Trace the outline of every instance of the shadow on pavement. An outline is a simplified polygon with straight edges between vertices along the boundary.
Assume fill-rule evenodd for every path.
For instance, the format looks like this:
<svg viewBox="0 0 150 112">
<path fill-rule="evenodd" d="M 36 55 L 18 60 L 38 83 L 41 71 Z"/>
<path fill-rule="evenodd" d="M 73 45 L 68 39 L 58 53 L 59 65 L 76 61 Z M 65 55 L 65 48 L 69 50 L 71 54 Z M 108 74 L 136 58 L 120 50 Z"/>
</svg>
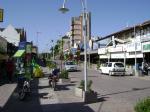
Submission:
<svg viewBox="0 0 150 112">
<path fill-rule="evenodd" d="M 47 112 L 94 112 L 94 110 L 93 110 L 88 106 L 86 105 L 82 102 L 77 102 L 73 103 L 66 103 L 54 104 L 42 105 L 42 108 L 44 108 L 44 111 Z"/>
<path fill-rule="evenodd" d="M 38 91 L 38 83 L 39 83 L 38 79 L 34 79 L 32 83 L 31 84 L 31 91 L 32 91 L 30 95 L 26 97 L 27 98 L 23 101 L 20 101 L 18 97 L 17 88 L 15 90 L 10 97 L 4 107 L 3 107 L 1 112 L 42 112 L 42 109 L 40 105 L 39 98 L 40 97 L 44 96 L 42 95 L 44 94 L 39 94 Z"/>
<path fill-rule="evenodd" d="M 83 70 L 75 70 L 73 71 L 67 71 L 70 72 L 81 72 Z"/>
<path fill-rule="evenodd" d="M 79 81 L 72 81 L 69 83 L 77 83 Z"/>
<path fill-rule="evenodd" d="M 38 86 L 38 89 L 50 88 L 50 86 L 48 85 L 46 86 Z"/>
<path fill-rule="evenodd" d="M 69 90 L 69 86 L 75 86 L 75 84 L 58 84 L 60 85 L 56 85 L 56 91 Z"/>
<path fill-rule="evenodd" d="M 0 107 L 0 112 L 2 112 L 2 107 Z"/>
<path fill-rule="evenodd" d="M 137 91 L 145 90 L 146 89 L 150 89 L 150 87 L 147 87 L 143 88 L 133 88 L 130 90 L 117 92 L 106 94 L 100 96 L 102 96 L 113 95 L 125 93 Z"/>
<path fill-rule="evenodd" d="M 80 102 L 72 102 L 74 101 L 67 103 L 59 103 L 54 104 L 53 99 L 49 99 L 53 101 L 50 103 L 52 104 L 46 104 L 46 102 L 43 104 L 40 103 L 40 98 L 44 99 L 48 99 L 48 93 L 47 92 L 41 93 L 40 94 L 38 89 L 43 89 L 48 87 L 46 86 L 42 87 L 41 85 L 39 88 L 38 83 L 39 85 L 39 80 L 37 77 L 36 80 L 35 78 L 31 84 L 31 90 L 32 92 L 29 97 L 28 95 L 24 101 L 20 101 L 18 97 L 17 91 L 17 87 L 15 90 L 12 94 L 3 108 L 0 107 L 0 112 L 95 112 L 88 106 L 84 104 L 86 103 Z M 69 88 L 69 86 L 73 86 L 76 84 L 66 84 L 62 85 L 58 85 L 58 90 L 68 90 Z M 100 101 L 103 101 L 101 98 Z M 46 95 L 47 97 L 45 97 Z"/>
</svg>

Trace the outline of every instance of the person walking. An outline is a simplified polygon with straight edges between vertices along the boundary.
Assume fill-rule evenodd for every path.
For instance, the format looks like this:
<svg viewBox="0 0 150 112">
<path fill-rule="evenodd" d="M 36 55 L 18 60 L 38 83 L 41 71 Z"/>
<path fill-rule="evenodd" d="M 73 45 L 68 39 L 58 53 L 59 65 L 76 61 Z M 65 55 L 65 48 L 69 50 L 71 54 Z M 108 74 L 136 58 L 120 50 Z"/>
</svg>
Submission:
<svg viewBox="0 0 150 112">
<path fill-rule="evenodd" d="M 6 63 L 6 67 L 7 75 L 9 82 L 12 82 L 12 78 L 14 70 L 14 64 L 12 59 L 10 57 Z"/>
</svg>

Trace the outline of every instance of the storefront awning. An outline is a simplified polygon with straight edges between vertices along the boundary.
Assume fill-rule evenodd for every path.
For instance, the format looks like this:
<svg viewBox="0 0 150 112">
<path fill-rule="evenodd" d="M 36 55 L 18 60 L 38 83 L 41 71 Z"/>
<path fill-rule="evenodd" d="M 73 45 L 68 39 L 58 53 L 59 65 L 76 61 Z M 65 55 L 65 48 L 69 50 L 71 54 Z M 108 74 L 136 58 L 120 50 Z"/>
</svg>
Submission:
<svg viewBox="0 0 150 112">
<path fill-rule="evenodd" d="M 18 50 L 14 55 L 13 57 L 20 57 L 24 54 L 25 50 Z"/>
</svg>

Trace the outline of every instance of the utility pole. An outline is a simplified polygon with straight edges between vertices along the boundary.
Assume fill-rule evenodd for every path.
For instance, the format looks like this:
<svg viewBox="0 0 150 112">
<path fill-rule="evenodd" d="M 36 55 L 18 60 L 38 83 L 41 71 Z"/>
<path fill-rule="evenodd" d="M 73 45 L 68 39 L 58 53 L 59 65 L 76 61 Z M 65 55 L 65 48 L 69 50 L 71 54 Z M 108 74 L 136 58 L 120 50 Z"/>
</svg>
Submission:
<svg viewBox="0 0 150 112">
<path fill-rule="evenodd" d="M 40 33 L 41 35 L 41 32 L 35 32 L 37 33 L 37 37 L 36 42 L 38 48 L 38 38 Z"/>
</svg>

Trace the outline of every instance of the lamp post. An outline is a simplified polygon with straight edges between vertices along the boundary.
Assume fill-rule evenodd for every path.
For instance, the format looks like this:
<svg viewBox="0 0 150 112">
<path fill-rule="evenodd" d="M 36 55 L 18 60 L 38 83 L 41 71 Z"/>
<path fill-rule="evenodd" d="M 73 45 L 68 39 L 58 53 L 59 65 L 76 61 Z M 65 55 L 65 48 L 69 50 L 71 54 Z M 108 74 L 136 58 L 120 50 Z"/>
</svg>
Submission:
<svg viewBox="0 0 150 112">
<path fill-rule="evenodd" d="M 53 60 L 54 62 L 54 42 L 55 41 L 51 40 L 52 44 L 52 48 Z"/>
<path fill-rule="evenodd" d="M 86 27 L 87 18 L 87 11 L 86 4 L 86 0 L 81 0 L 82 7 L 83 9 L 82 8 L 83 16 L 83 30 L 84 44 L 84 86 L 85 84 L 84 89 L 86 93 L 87 90 L 87 49 L 86 42 L 87 38 L 86 40 L 87 30 L 87 25 Z M 66 0 L 64 0 L 64 2 L 62 8 L 59 9 L 59 12 L 60 10 L 63 14 L 64 13 L 68 11 L 70 10 L 66 8 L 65 7 Z"/>
<path fill-rule="evenodd" d="M 136 40 L 136 35 L 135 28 L 136 26 L 134 24 L 134 37 L 135 41 L 134 42 L 135 46 L 134 44 L 135 50 L 135 76 L 137 76 L 137 60 L 136 57 L 137 59 L 136 54 L 137 45 Z"/>
</svg>

